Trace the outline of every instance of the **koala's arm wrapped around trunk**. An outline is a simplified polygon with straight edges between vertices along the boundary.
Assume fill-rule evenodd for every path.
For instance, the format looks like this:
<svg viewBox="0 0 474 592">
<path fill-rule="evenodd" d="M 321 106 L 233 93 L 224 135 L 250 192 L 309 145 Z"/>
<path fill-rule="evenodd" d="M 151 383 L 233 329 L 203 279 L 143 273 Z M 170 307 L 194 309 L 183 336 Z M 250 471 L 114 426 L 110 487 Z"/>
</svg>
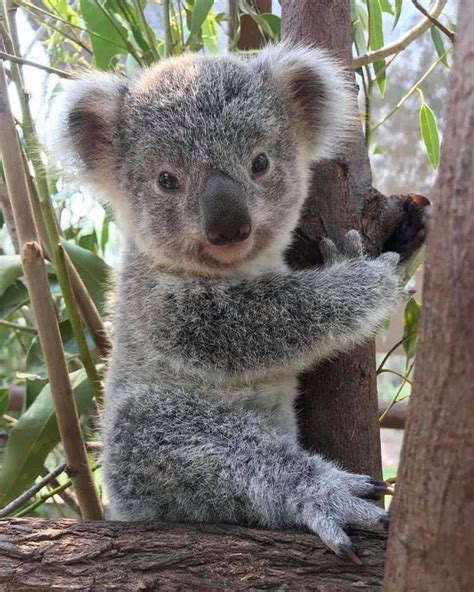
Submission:
<svg viewBox="0 0 474 592">
<path fill-rule="evenodd" d="M 175 361 L 184 372 L 223 376 L 248 374 L 253 377 L 263 377 L 269 372 L 290 369 L 299 370 L 348 348 L 372 335 L 401 294 L 397 254 L 387 253 L 374 260 L 359 259 L 337 262 L 327 268 L 266 275 L 236 283 L 185 281 L 179 288 L 162 296 L 163 306 L 157 318 L 156 337 L 159 350 L 172 365 Z"/>
</svg>

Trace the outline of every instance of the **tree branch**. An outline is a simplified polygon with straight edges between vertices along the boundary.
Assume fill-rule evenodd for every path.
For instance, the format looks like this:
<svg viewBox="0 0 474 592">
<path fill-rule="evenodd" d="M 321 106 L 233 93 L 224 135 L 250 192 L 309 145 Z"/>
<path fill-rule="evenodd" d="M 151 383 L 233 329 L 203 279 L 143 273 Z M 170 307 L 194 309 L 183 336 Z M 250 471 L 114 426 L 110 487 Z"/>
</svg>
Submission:
<svg viewBox="0 0 474 592">
<path fill-rule="evenodd" d="M 353 60 L 354 70 L 362 66 L 379 61 L 404 49 L 434 25 L 429 18 L 424 18 L 405 34 L 397 40 L 375 51 L 369 52 L 362 56 L 358 57 Z M 429 17 L 437 18 L 441 13 L 448 0 L 437 0 L 429 12 Z"/>
<path fill-rule="evenodd" d="M 453 44 L 455 40 L 455 34 L 444 26 L 438 19 L 431 15 L 429 13 L 417 0 L 412 0 L 412 2 L 417 9 L 432 22 L 433 25 L 435 26 L 441 31 L 449 38 Z"/>
<path fill-rule="evenodd" d="M 237 526 L 107 522 L 81 523 L 70 520 L 55 521 L 32 519 L 12 519 L 0 522 L 0 588 L 6 592 L 17 590 L 39 592 L 49 590 L 102 590 L 126 592 L 142 589 L 167 591 L 190 590 L 205 592 L 212 590 L 285 590 L 337 592 L 381 591 L 385 537 L 385 533 L 355 531 L 351 534 L 365 565 L 359 566 L 342 560 L 327 550 L 316 536 L 299 531 L 274 531 L 242 528 Z"/>
<path fill-rule="evenodd" d="M 53 471 L 46 474 L 39 482 L 34 484 L 2 509 L 0 511 L 0 518 L 3 518 L 13 513 L 20 508 L 32 497 L 48 484 L 58 477 L 66 468 L 66 464 L 62 464 Z"/>
</svg>

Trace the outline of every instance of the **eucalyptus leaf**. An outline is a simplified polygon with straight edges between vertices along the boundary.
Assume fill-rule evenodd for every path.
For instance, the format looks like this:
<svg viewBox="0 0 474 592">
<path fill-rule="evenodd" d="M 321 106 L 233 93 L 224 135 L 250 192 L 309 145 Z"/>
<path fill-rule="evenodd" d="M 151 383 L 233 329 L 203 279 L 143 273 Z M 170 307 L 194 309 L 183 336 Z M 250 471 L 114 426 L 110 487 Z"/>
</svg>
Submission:
<svg viewBox="0 0 474 592">
<path fill-rule="evenodd" d="M 10 314 L 18 309 L 29 301 L 28 291 L 22 282 L 16 280 L 15 284 L 11 285 L 0 298 L 0 318 L 2 319 L 9 316 Z"/>
<path fill-rule="evenodd" d="M 446 50 L 444 44 L 440 31 L 437 27 L 434 26 L 430 28 L 431 33 L 431 37 L 436 50 L 437 54 L 441 59 L 441 63 L 447 68 L 449 69 L 449 64 L 447 58 Z"/>
<path fill-rule="evenodd" d="M 195 0 L 191 15 L 190 32 L 190 37 L 195 37 L 200 35 L 201 28 L 211 9 L 213 5 L 213 0 Z"/>
<path fill-rule="evenodd" d="M 90 35 L 90 41 L 94 54 L 94 56 L 97 67 L 105 71 L 109 69 L 113 58 L 118 55 L 127 53 L 127 49 L 124 45 L 124 41 L 123 37 L 127 39 L 127 31 L 108 10 L 108 3 L 101 0 L 80 0 L 81 12 L 87 29 L 98 35 Z"/>
<path fill-rule="evenodd" d="M 404 322 L 403 347 L 408 362 L 410 360 L 415 356 L 419 324 L 421 313 L 421 304 L 417 302 L 414 298 L 411 298 L 406 305 L 404 315 Z"/>
<path fill-rule="evenodd" d="M 440 141 L 436 118 L 433 111 L 431 109 L 424 101 L 420 107 L 419 120 L 421 135 L 426 148 L 427 154 L 431 165 L 433 169 L 437 169 L 439 165 L 440 149 Z"/>
<path fill-rule="evenodd" d="M 108 289 L 108 280 L 110 271 L 110 267 L 100 257 L 88 250 L 83 248 L 76 244 L 68 241 L 63 241 L 64 248 L 68 253 L 84 283 L 90 295 L 98 308 L 99 312 L 103 313 L 104 311 L 106 293 Z"/>
<path fill-rule="evenodd" d="M 400 18 L 403 4 L 403 0 L 395 0 L 395 15 L 393 26 L 393 30 L 396 27 Z"/>
<path fill-rule="evenodd" d="M 7 289 L 15 283 L 17 279 L 21 277 L 23 274 L 20 255 L 0 255 L 0 297 L 3 296 Z"/>
<path fill-rule="evenodd" d="M 42 390 L 30 407 L 19 419 L 12 430 L 7 444 L 0 474 L 0 506 L 4 506 L 32 484 L 39 475 L 49 453 L 60 441 L 59 432 L 50 387 L 48 383 Z M 92 400 L 93 392 L 87 379 L 85 371 L 81 369 L 70 375 L 79 415 L 83 413 Z"/>
<path fill-rule="evenodd" d="M 383 21 L 382 10 L 380 0 L 367 0 L 368 13 L 369 17 L 369 34 L 368 45 L 370 49 L 375 50 L 379 49 L 384 45 L 383 26 Z"/>
</svg>

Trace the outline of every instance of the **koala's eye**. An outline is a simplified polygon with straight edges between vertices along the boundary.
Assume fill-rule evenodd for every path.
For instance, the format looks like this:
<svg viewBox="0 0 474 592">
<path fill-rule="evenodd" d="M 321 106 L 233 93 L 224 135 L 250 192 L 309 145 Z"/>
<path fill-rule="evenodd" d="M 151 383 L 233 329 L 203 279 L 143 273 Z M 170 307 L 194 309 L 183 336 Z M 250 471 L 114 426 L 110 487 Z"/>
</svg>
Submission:
<svg viewBox="0 0 474 592">
<path fill-rule="evenodd" d="M 251 170 L 253 174 L 260 174 L 264 172 L 268 168 L 269 164 L 269 159 L 265 153 L 261 153 L 256 156 L 252 162 Z"/>
<path fill-rule="evenodd" d="M 170 191 L 179 189 L 180 186 L 177 177 L 171 173 L 165 171 L 160 173 L 158 177 L 158 182 L 160 186 L 166 190 Z"/>
</svg>

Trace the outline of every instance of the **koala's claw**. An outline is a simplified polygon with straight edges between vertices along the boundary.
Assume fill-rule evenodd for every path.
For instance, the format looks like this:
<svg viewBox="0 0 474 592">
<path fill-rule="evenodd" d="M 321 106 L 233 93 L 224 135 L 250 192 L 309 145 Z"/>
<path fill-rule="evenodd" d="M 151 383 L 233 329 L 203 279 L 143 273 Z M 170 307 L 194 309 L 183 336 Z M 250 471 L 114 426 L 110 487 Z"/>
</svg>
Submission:
<svg viewBox="0 0 474 592">
<path fill-rule="evenodd" d="M 361 558 L 356 554 L 351 544 L 349 547 L 344 545 L 339 547 L 336 553 L 339 557 L 347 559 L 353 563 L 357 565 L 363 565 Z"/>
<path fill-rule="evenodd" d="M 338 261 L 339 257 L 339 252 L 336 246 L 332 240 L 326 237 L 322 239 L 319 243 L 319 248 L 323 261 L 324 265 L 332 265 Z"/>
<path fill-rule="evenodd" d="M 314 506 L 311 502 L 306 508 L 309 513 L 306 525 L 318 535 L 326 546 L 339 556 L 357 562 L 354 558 L 351 540 L 344 530 L 346 526 L 352 525 L 364 528 L 382 524 L 386 527 L 389 521 L 388 512 L 368 501 L 370 499 L 379 499 L 381 495 L 391 493 L 390 487 L 384 482 L 365 475 L 357 475 L 336 469 L 328 474 L 328 481 L 320 491 L 316 494 L 319 498 Z M 323 508 L 327 508 L 326 512 Z"/>
<path fill-rule="evenodd" d="M 357 230 L 353 229 L 348 232 L 345 236 L 344 241 L 344 250 L 346 255 L 350 258 L 362 258 L 364 255 L 364 249 L 361 236 Z"/>
<path fill-rule="evenodd" d="M 325 265 L 332 265 L 344 259 L 357 259 L 364 258 L 364 250 L 361 235 L 357 230 L 353 229 L 346 234 L 343 240 L 342 250 L 338 249 L 333 241 L 326 237 L 322 239 L 319 244 L 319 247 L 323 261 Z"/>
</svg>

